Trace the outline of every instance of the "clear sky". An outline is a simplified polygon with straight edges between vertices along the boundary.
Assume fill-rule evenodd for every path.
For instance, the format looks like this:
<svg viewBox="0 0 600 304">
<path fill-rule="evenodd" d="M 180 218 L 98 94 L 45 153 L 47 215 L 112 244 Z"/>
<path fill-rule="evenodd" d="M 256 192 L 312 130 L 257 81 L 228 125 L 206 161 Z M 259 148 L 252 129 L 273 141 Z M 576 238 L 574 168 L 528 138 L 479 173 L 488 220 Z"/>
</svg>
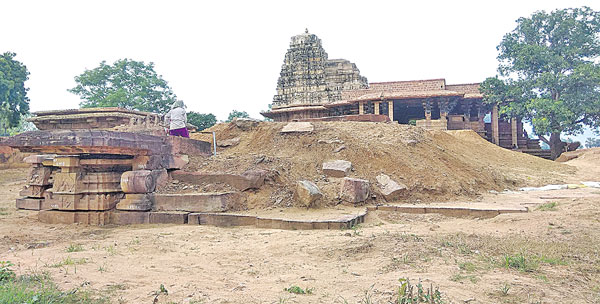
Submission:
<svg viewBox="0 0 600 304">
<path fill-rule="evenodd" d="M 0 52 L 11 51 L 17 53 L 16 59 L 24 63 L 32 75 L 27 83 L 32 111 L 78 107 L 79 98 L 66 90 L 75 86 L 74 77 L 87 69 L 94 69 L 103 59 L 110 63 L 122 58 L 155 63 L 155 70 L 167 80 L 179 98 L 187 104 L 189 110 L 214 114 L 222 121 L 232 109 L 246 111 L 253 117 L 262 118 L 258 113 L 267 108 L 275 93 L 276 83 L 291 36 L 302 33 L 306 27 L 320 38 L 330 58 L 344 58 L 356 63 L 361 72 L 370 82 L 444 78 L 449 84 L 479 82 L 497 73 L 496 47 L 504 34 L 514 29 L 516 19 L 536 11 L 587 5 L 600 11 L 600 0 L 486 1 L 267 1 L 58 1 L 3 1 L 0 16 Z"/>
</svg>

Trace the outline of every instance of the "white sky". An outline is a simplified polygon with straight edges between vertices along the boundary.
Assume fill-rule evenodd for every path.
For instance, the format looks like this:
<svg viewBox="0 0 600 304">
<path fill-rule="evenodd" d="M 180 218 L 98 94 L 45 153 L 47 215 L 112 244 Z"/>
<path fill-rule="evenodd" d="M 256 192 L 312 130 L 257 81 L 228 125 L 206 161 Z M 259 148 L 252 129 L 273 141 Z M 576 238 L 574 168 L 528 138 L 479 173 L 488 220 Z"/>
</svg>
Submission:
<svg viewBox="0 0 600 304">
<path fill-rule="evenodd" d="M 299 34 L 307 28 L 321 39 L 329 58 L 344 58 L 356 63 L 361 72 L 370 82 L 445 78 L 448 84 L 478 82 L 497 73 L 496 47 L 504 34 L 514 29 L 516 19 L 536 11 L 587 5 L 600 11 L 600 1 L 555 0 L 533 1 L 324 1 L 129 1 L 3 1 L 0 13 L 0 52 L 11 51 L 17 53 L 16 59 L 24 63 L 32 75 L 27 83 L 32 111 L 78 107 L 79 98 L 66 90 L 75 86 L 74 77 L 87 69 L 94 69 L 103 59 L 110 63 L 122 58 L 155 63 L 155 70 L 167 80 L 174 91 L 187 105 L 189 110 L 215 114 L 219 120 L 224 120 L 232 109 L 247 111 L 252 117 L 261 118 L 259 112 L 266 109 L 275 94 L 276 83 L 291 36 Z"/>
</svg>

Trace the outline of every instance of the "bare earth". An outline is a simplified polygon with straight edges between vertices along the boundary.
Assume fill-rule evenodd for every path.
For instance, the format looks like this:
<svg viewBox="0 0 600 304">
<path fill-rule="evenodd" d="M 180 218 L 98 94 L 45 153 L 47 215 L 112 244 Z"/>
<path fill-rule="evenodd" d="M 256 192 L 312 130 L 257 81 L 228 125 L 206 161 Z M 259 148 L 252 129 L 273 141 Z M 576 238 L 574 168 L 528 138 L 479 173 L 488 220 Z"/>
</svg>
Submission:
<svg viewBox="0 0 600 304">
<path fill-rule="evenodd" d="M 25 182 L 26 169 L 0 170 L 0 260 L 12 261 L 18 274 L 47 271 L 62 289 L 90 290 L 111 298 L 114 303 L 152 303 L 155 293 L 163 283 L 169 294 L 158 298 L 160 303 L 390 303 L 397 292 L 400 278 L 410 278 L 414 284 L 420 279 L 427 286 L 438 286 L 447 303 L 600 303 L 600 189 L 588 188 L 534 192 L 489 193 L 471 198 L 473 202 L 497 206 L 528 206 L 530 213 L 504 214 L 490 219 L 456 218 L 434 215 L 402 214 L 378 211 L 368 215 L 366 223 L 353 230 L 297 231 L 181 225 L 106 227 L 40 224 L 34 212 L 15 210 L 14 202 Z M 600 172 L 600 153 L 586 158 L 580 158 L 566 163 L 579 169 L 577 174 L 565 175 L 563 182 L 600 180 L 600 176 L 589 172 Z M 270 215 L 282 214 L 290 218 L 307 216 L 302 209 L 268 209 Z M 523 256 L 527 268 L 505 267 L 505 258 Z M 298 295 L 283 290 L 293 285 L 312 289 L 312 294 Z M 320 215 L 353 212 L 351 207 L 323 209 Z M 537 210 L 538 205 L 556 202 L 555 210 Z M 81 251 L 67 252 L 67 248 L 78 246 Z"/>
</svg>

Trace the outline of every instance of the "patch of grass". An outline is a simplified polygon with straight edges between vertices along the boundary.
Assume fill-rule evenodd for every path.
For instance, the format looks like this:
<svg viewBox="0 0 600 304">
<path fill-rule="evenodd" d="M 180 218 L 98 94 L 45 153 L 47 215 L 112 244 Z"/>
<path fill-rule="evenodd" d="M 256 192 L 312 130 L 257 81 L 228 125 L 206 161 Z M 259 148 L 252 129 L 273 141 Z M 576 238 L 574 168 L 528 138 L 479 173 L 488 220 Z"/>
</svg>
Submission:
<svg viewBox="0 0 600 304">
<path fill-rule="evenodd" d="M 475 284 L 476 283 L 480 280 L 479 279 L 477 276 L 473 275 L 464 275 L 460 273 L 457 273 L 450 278 L 450 280 L 456 282 L 460 282 L 468 279 L 470 281 Z"/>
<path fill-rule="evenodd" d="M 1 208 L 0 209 L 0 216 L 8 215 L 9 213 L 5 211 L 9 210 L 7 209 L 9 208 L 3 207 Z"/>
<path fill-rule="evenodd" d="M 288 288 L 284 288 L 284 292 L 285 291 L 296 294 L 313 294 L 314 288 L 309 288 L 303 289 L 300 287 L 296 285 L 293 285 Z"/>
<path fill-rule="evenodd" d="M 103 248 L 111 255 L 111 256 L 116 255 L 116 250 L 114 246 L 112 245 L 108 246 Z"/>
<path fill-rule="evenodd" d="M 16 276 L 14 272 L 10 267 L 15 266 L 9 261 L 0 261 L 0 283 L 13 280 Z"/>
<path fill-rule="evenodd" d="M 96 297 L 90 293 L 85 291 L 80 291 L 76 289 L 65 292 L 59 289 L 51 280 L 49 275 L 46 273 L 44 274 L 30 274 L 17 277 L 0 283 L 0 303 L 32 303 L 74 304 L 79 303 L 102 304 L 109 303 L 109 299 L 102 297 Z"/>
<path fill-rule="evenodd" d="M 460 267 L 458 268 L 467 272 L 472 272 L 476 270 L 476 266 L 471 262 L 464 262 L 457 265 Z"/>
<path fill-rule="evenodd" d="M 510 284 L 506 283 L 504 283 L 504 284 L 500 286 L 499 291 L 502 296 L 507 296 L 511 287 Z"/>
<path fill-rule="evenodd" d="M 438 288 L 434 288 L 431 283 L 429 288 L 424 288 L 419 280 L 418 284 L 414 286 L 410 284 L 409 279 L 405 278 L 399 279 L 400 285 L 395 303 L 402 304 L 415 304 L 419 303 L 440 304 L 444 303 L 441 293 Z"/>
<path fill-rule="evenodd" d="M 66 248 L 66 252 L 70 253 L 73 252 L 79 252 L 84 251 L 83 246 L 80 244 L 71 244 Z"/>
<path fill-rule="evenodd" d="M 537 261 L 526 256 L 521 253 L 514 255 L 507 255 L 509 254 L 503 256 L 503 267 L 509 269 L 514 269 L 518 270 L 522 272 L 532 272 L 538 269 L 538 263 Z"/>
<path fill-rule="evenodd" d="M 558 203 L 556 202 L 551 202 L 540 205 L 536 209 L 536 210 L 543 211 L 556 211 L 557 209 Z"/>
<path fill-rule="evenodd" d="M 78 259 L 74 259 L 70 257 L 68 257 L 63 260 L 57 263 L 50 266 L 51 267 L 56 268 L 64 266 L 77 265 L 79 265 L 87 263 L 87 259 L 85 258 Z"/>
</svg>

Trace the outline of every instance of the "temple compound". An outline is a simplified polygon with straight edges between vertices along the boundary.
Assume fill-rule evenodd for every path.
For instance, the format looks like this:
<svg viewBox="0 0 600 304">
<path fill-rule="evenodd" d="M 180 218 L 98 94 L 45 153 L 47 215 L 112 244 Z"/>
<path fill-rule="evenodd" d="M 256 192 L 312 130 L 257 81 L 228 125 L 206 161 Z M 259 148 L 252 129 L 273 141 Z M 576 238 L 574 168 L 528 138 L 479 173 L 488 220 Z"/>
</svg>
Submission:
<svg viewBox="0 0 600 304">
<path fill-rule="evenodd" d="M 482 102 L 483 96 L 479 90 L 479 83 L 459 84 L 446 84 L 445 79 L 418 80 L 368 83 L 366 78 L 361 75 L 355 64 L 343 59 L 329 59 L 318 37 L 307 32 L 293 37 L 283 63 L 277 86 L 277 93 L 274 97 L 270 110 L 261 114 L 276 121 L 334 121 L 338 120 L 382 122 L 389 121 L 405 124 L 411 124 L 429 129 L 442 130 L 460 130 L 471 129 L 495 144 L 505 148 L 516 149 L 534 154 L 542 153 L 537 140 L 529 139 L 524 131 L 522 121 L 515 119 L 509 121 L 501 119 L 497 106 L 487 105 Z M 485 119 L 488 114 L 491 119 L 487 123 Z"/>
</svg>

